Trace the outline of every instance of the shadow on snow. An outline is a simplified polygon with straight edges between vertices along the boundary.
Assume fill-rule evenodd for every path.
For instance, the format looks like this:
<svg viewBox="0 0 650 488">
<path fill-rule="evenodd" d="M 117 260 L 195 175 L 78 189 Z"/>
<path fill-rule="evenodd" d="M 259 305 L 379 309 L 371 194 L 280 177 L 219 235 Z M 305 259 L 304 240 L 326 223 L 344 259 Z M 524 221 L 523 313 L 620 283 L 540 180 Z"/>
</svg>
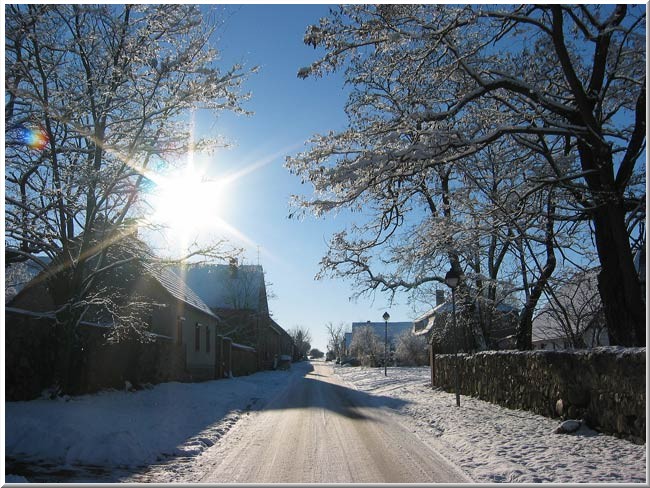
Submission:
<svg viewBox="0 0 650 488">
<path fill-rule="evenodd" d="M 409 402 L 389 397 L 369 394 L 328 381 L 328 376 L 314 372 L 312 363 L 293 363 L 289 384 L 267 401 L 259 402 L 259 398 L 249 398 L 245 406 L 241 405 L 241 412 L 255 410 L 322 409 L 355 420 L 363 421 L 371 418 L 367 415 L 371 411 L 379 411 L 384 408 L 397 409 Z M 56 482 L 114 482 L 134 480 L 138 480 L 138 475 L 146 475 L 151 469 L 162 468 L 167 464 L 187 461 L 191 462 L 192 458 L 180 455 L 171 455 L 150 466 L 112 467 L 81 465 L 57 465 L 45 460 L 16 459 L 9 456 L 5 457 L 5 473 L 25 476 L 31 482 L 41 483 Z M 218 418 L 212 418 L 213 425 L 224 421 L 234 411 L 230 410 Z M 201 435 L 200 431 L 184 441 L 189 442 Z M 381 418 L 373 417 L 372 420 L 382 422 Z"/>
</svg>

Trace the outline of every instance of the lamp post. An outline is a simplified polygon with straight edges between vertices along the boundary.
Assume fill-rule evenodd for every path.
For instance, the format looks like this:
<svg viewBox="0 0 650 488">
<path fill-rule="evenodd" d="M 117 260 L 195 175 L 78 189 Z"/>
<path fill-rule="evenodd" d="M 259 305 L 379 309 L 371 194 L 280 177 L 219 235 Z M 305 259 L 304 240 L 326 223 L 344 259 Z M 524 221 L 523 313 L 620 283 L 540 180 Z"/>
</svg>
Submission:
<svg viewBox="0 0 650 488">
<path fill-rule="evenodd" d="M 453 265 L 452 266 L 445 276 L 445 283 L 451 288 L 452 294 L 452 304 L 453 326 L 454 330 L 453 334 L 454 338 L 454 376 L 456 400 L 457 407 L 460 407 L 459 379 L 458 370 L 458 354 L 457 329 L 455 299 L 455 290 L 459 283 L 460 279 L 460 274 L 455 269 Z"/>
<path fill-rule="evenodd" d="M 385 343 L 384 360 L 385 372 L 385 376 L 387 376 L 387 323 L 390 318 L 390 316 L 388 312 L 384 312 L 383 317 L 383 318 L 385 322 Z"/>
</svg>

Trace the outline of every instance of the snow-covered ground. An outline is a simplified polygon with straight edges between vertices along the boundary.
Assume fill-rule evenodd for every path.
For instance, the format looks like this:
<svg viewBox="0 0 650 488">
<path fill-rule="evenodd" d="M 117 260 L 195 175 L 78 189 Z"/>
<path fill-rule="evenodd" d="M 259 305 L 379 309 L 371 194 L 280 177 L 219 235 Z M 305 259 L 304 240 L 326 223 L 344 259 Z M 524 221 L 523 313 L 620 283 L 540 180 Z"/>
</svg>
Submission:
<svg viewBox="0 0 650 488">
<path fill-rule="evenodd" d="M 78 464 L 93 465 L 118 470 L 180 457 L 186 465 L 220 440 L 249 410 L 261 408 L 307 369 L 307 365 L 298 363 L 290 371 L 262 372 L 246 377 L 200 383 L 167 383 L 136 392 L 110 391 L 62 400 L 40 400 L 5 403 L 5 447 L 7 456 L 28 463 L 40 460 L 69 469 Z M 387 378 L 381 369 L 335 367 L 336 373 L 355 388 L 368 393 L 403 400 L 394 403 L 396 411 L 420 438 L 465 471 L 476 482 L 646 482 L 646 447 L 594 432 L 583 427 L 575 434 L 566 435 L 554 434 L 558 421 L 522 411 L 514 411 L 471 398 L 461 396 L 461 408 L 456 408 L 454 394 L 433 390 L 428 386 L 429 368 L 389 368 Z M 7 468 L 5 482 L 25 481 Z"/>
<path fill-rule="evenodd" d="M 300 374 L 300 367 L 287 371 L 268 371 L 233 379 L 195 383 L 168 383 L 156 385 L 140 391 L 109 391 L 57 400 L 41 399 L 25 402 L 5 402 L 5 454 L 23 464 L 40 464 L 59 465 L 62 470 L 73 470 L 75 465 L 89 465 L 107 468 L 131 468 L 161 461 L 173 456 L 194 457 L 215 443 L 248 411 L 265 403 L 286 386 L 291 377 Z M 11 477 L 11 467 L 6 467 L 6 481 L 20 479 Z"/>
<path fill-rule="evenodd" d="M 383 375 L 383 369 L 335 367 L 336 373 L 357 389 L 372 394 L 396 398 L 407 402 L 397 409 L 412 426 L 419 437 L 462 469 L 475 481 L 484 483 L 499 482 L 531 483 L 535 482 L 576 483 L 624 482 L 639 483 L 646 481 L 646 447 L 596 432 L 584 426 L 575 434 L 553 434 L 560 421 L 519 410 L 512 410 L 469 397 L 461 396 L 461 408 L 456 407 L 455 394 L 430 389 L 430 368 L 388 368 L 388 378 Z"/>
</svg>

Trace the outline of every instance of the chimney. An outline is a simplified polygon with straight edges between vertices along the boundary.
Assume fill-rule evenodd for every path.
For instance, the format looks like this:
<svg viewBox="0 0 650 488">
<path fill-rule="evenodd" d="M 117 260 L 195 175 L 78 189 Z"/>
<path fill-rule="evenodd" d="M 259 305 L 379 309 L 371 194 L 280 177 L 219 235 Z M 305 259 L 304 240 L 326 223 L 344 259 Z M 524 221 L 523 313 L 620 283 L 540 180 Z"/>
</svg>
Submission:
<svg viewBox="0 0 650 488">
<path fill-rule="evenodd" d="M 444 290 L 441 290 L 437 289 L 436 292 L 436 306 L 438 306 L 444 303 L 445 303 L 445 294 Z"/>
</svg>

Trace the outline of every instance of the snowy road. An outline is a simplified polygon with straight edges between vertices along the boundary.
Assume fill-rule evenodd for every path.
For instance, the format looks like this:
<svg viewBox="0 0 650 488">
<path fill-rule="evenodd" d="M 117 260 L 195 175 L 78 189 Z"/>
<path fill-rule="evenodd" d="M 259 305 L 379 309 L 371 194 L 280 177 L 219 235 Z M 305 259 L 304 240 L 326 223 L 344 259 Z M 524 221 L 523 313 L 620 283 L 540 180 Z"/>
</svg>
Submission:
<svg viewBox="0 0 650 488">
<path fill-rule="evenodd" d="M 398 400 L 368 394 L 352 389 L 332 374 L 332 367 L 326 364 L 304 363 L 296 366 L 305 368 L 305 375 L 295 375 L 288 387 L 262 410 L 254 412 L 219 445 L 204 453 L 201 460 L 203 476 L 195 481 L 211 483 L 270 483 L 403 482 L 416 483 L 439 482 L 467 482 L 472 481 L 397 422 L 398 418 L 385 407 L 393 406 Z"/>
<path fill-rule="evenodd" d="M 380 368 L 344 368 L 318 362 L 295 362 L 289 371 L 267 371 L 228 380 L 153 385 L 140 391 L 105 391 L 90 395 L 5 403 L 6 479 L 46 483 L 180 483 L 287 480 L 322 482 L 462 480 L 463 476 L 435 453 L 441 453 L 475 482 L 558 483 L 647 483 L 645 447 L 583 427 L 573 435 L 553 434 L 559 421 L 463 396 L 461 409 L 457 407 L 453 393 L 430 389 L 428 368 L 389 368 L 387 377 Z"/>
</svg>

